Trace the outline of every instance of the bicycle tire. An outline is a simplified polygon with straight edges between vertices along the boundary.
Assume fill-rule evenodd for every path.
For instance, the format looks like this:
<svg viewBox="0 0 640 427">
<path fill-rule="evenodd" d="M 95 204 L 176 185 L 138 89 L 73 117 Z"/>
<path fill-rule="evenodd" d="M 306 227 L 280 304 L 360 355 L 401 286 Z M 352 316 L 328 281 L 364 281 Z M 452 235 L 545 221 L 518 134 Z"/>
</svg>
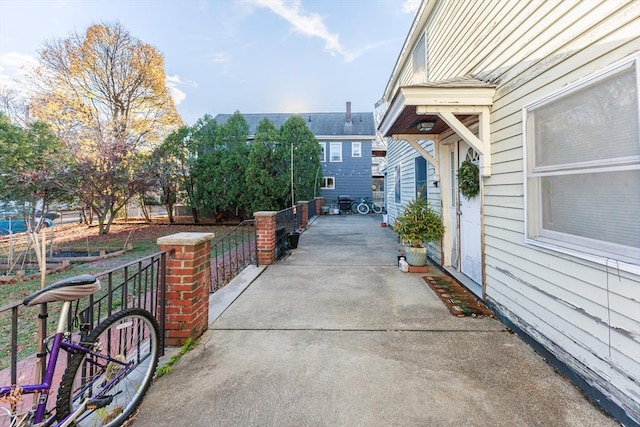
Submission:
<svg viewBox="0 0 640 427">
<path fill-rule="evenodd" d="M 370 209 L 368 205 L 365 203 L 363 202 L 358 205 L 357 210 L 359 214 L 364 215 L 368 214 Z"/>
<path fill-rule="evenodd" d="M 115 313 L 99 324 L 81 344 L 86 347 L 93 347 L 96 353 L 133 362 L 126 373 L 106 390 L 103 390 L 104 385 L 122 372 L 121 366 L 110 362 L 106 365 L 103 358 L 89 353 L 75 353 L 62 377 L 56 402 L 56 419 L 61 421 L 75 410 L 87 397 L 92 399 L 110 397 L 114 399 L 103 407 L 96 409 L 88 409 L 75 420 L 75 426 L 119 426 L 137 409 L 150 385 L 157 367 L 159 351 L 159 329 L 157 321 L 147 310 L 132 308 Z"/>
<path fill-rule="evenodd" d="M 356 201 L 353 201 L 351 205 L 351 212 L 354 214 L 358 213 L 358 212 L 357 208 L 360 202 Z"/>
<path fill-rule="evenodd" d="M 374 214 L 380 214 L 384 211 L 383 210 L 382 206 L 378 205 L 374 203 L 373 203 L 371 207 Z"/>
</svg>

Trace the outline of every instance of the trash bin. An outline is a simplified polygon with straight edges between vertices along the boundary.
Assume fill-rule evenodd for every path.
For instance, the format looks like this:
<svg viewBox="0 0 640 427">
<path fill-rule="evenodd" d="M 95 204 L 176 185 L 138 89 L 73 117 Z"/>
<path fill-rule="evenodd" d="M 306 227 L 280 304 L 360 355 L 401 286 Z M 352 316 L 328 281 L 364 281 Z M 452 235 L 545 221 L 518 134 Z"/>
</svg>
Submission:
<svg viewBox="0 0 640 427">
<path fill-rule="evenodd" d="M 298 232 L 293 232 L 288 235 L 289 240 L 289 247 L 292 249 L 296 249 L 298 246 L 300 235 L 300 233 Z"/>
</svg>

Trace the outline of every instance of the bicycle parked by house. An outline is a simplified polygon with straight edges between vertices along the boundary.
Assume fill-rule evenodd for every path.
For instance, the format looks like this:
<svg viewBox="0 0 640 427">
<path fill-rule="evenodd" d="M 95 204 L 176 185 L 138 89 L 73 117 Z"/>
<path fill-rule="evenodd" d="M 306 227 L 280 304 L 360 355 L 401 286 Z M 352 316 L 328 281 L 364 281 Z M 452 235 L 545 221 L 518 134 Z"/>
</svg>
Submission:
<svg viewBox="0 0 640 427">
<path fill-rule="evenodd" d="M 370 214 L 368 213 L 372 212 L 378 214 L 383 213 L 383 207 L 375 203 L 368 199 L 364 198 L 360 198 L 351 204 L 351 209 L 353 213 L 358 213 L 362 215 Z"/>
<path fill-rule="evenodd" d="M 52 302 L 63 302 L 56 332 L 47 342 L 47 352 L 49 356 L 44 377 L 38 384 L 0 386 L 0 426 L 33 426 L 120 426 L 136 409 L 150 386 L 158 362 L 160 337 L 158 323 L 150 312 L 139 308 L 124 309 L 111 315 L 101 322 L 88 334 L 71 333 L 67 323 L 73 301 L 93 294 L 100 289 L 100 281 L 92 275 L 82 275 L 56 282 L 28 296 L 23 302 L 27 307 Z M 70 359 L 59 384 L 55 408 L 48 409 L 47 404 L 61 350 L 69 353 Z M 26 395 L 36 395 L 35 407 L 24 410 L 20 403 Z"/>
</svg>

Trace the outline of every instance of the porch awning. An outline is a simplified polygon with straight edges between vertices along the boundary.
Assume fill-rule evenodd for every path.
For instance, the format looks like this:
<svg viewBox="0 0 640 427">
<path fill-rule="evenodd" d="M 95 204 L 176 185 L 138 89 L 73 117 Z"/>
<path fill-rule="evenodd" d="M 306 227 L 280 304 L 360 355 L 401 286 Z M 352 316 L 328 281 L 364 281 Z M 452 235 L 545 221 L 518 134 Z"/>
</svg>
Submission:
<svg viewBox="0 0 640 427">
<path fill-rule="evenodd" d="M 438 144 L 438 135 L 447 130 L 451 129 L 480 154 L 480 176 L 491 176 L 489 117 L 496 86 L 471 77 L 462 77 L 457 79 L 400 87 L 395 94 L 379 126 L 379 130 L 383 136 L 407 141 L 413 146 L 439 171 L 437 159 L 430 156 L 416 141 L 432 139 Z M 478 137 L 462 123 L 471 116 L 478 116 L 479 128 Z M 419 130 L 418 125 L 424 122 L 433 122 L 433 127 L 427 131 Z"/>
</svg>

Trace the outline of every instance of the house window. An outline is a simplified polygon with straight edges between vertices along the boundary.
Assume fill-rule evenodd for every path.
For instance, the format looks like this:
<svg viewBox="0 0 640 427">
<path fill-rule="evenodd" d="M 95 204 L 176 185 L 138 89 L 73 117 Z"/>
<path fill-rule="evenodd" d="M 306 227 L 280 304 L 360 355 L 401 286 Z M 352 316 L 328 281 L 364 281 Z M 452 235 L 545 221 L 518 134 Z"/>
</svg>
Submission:
<svg viewBox="0 0 640 427">
<path fill-rule="evenodd" d="M 320 142 L 319 144 L 321 149 L 320 160 L 322 162 L 326 162 L 326 143 L 324 142 Z"/>
<path fill-rule="evenodd" d="M 394 177 L 394 199 L 395 203 L 400 204 L 401 204 L 402 199 L 401 198 L 402 191 L 401 184 L 401 165 L 399 164 L 395 166 Z"/>
<path fill-rule="evenodd" d="M 330 145 L 330 162 L 342 162 L 342 143 L 340 142 L 331 142 Z"/>
<path fill-rule="evenodd" d="M 456 163 L 455 152 L 452 150 L 450 153 L 450 171 L 451 193 L 451 207 L 456 207 L 458 193 L 457 184 L 457 172 L 456 174 L 457 168 Z"/>
<path fill-rule="evenodd" d="M 421 157 L 417 157 L 415 160 L 415 187 L 416 195 L 420 194 L 422 198 L 427 198 L 427 162 L 425 158 Z"/>
<path fill-rule="evenodd" d="M 627 264 L 640 265 L 640 162 L 638 72 L 640 57 L 636 57 L 579 82 L 524 108 L 526 163 L 526 236 L 527 242 L 601 263 L 612 262 L 622 268 Z"/>
<path fill-rule="evenodd" d="M 413 52 L 412 58 L 413 60 L 413 71 L 416 82 L 421 83 L 426 81 L 426 56 L 425 35 L 423 34 L 417 44 Z"/>
<path fill-rule="evenodd" d="M 335 189 L 335 178 L 333 177 L 324 177 L 323 179 L 321 188 L 324 189 Z"/>
<path fill-rule="evenodd" d="M 352 142 L 352 157 L 361 157 L 362 155 L 361 146 L 361 142 Z"/>
</svg>

